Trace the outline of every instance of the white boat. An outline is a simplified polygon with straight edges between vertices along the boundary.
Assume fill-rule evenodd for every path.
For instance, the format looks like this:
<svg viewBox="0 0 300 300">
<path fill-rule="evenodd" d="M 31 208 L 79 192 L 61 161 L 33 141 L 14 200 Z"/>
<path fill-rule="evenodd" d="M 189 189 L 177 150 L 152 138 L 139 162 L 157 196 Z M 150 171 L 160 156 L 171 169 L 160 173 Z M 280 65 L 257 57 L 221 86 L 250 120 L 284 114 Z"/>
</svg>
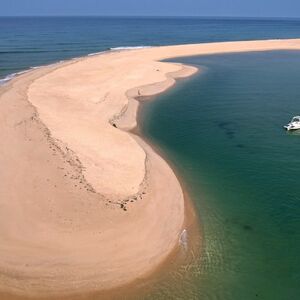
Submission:
<svg viewBox="0 0 300 300">
<path fill-rule="evenodd" d="M 294 117 L 293 117 L 291 121 L 286 125 L 284 127 L 287 131 L 296 130 L 300 129 L 300 116 L 296 116 Z"/>
</svg>

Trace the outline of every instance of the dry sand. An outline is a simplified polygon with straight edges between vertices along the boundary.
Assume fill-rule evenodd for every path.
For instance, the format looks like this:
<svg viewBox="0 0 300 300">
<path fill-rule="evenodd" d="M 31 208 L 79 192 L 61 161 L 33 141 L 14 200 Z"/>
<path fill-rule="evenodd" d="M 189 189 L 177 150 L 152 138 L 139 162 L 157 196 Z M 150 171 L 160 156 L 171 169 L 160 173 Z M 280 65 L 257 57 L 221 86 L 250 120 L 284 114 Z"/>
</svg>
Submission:
<svg viewBox="0 0 300 300">
<path fill-rule="evenodd" d="M 0 167 L 0 290 L 2 294 L 21 295 L 32 297 L 54 296 L 58 299 L 63 295 L 115 288 L 145 276 L 157 268 L 177 245 L 184 226 L 184 198 L 180 184 L 168 164 L 140 138 L 128 131 L 135 127 L 138 102 L 134 97 L 154 95 L 174 85 L 176 77 L 186 77 L 196 72 L 196 68 L 173 63 L 159 62 L 164 59 L 195 55 L 250 51 L 285 50 L 300 50 L 300 40 L 274 40 L 270 41 L 236 42 L 160 47 L 108 53 L 83 58 L 34 70 L 22 75 L 0 88 Z"/>
</svg>

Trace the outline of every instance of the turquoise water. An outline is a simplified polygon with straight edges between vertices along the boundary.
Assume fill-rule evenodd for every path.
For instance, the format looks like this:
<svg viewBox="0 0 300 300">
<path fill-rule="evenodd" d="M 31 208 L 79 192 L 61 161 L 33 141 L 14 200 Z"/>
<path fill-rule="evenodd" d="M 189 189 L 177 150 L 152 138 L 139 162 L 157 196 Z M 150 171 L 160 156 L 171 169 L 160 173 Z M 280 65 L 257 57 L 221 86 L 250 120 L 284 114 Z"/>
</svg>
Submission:
<svg viewBox="0 0 300 300">
<path fill-rule="evenodd" d="M 204 243 L 201 257 L 188 267 L 172 272 L 166 279 L 155 285 L 146 298 L 155 299 L 198 299 L 243 300 L 254 299 L 291 300 L 299 298 L 300 241 L 299 236 L 300 223 L 299 185 L 297 179 L 300 161 L 299 151 L 300 135 L 283 132 L 282 127 L 293 115 L 300 114 L 300 54 L 296 52 L 271 52 L 187 58 L 183 62 L 201 66 L 204 72 L 188 80 L 180 81 L 177 86 L 143 107 L 142 132 L 164 151 L 182 178 L 194 202 L 201 221 L 204 238 Z M 150 18 L 52 17 L 46 18 L 34 17 L 0 18 L 0 84 L 6 76 L 29 68 L 117 47 L 162 45 L 275 38 L 300 38 L 300 19 L 237 19 L 205 18 Z"/>
<path fill-rule="evenodd" d="M 198 66 L 203 69 L 202 73 L 189 80 L 180 81 L 175 88 L 160 96 L 154 101 L 144 104 L 142 110 L 142 132 L 165 152 L 182 178 L 194 202 L 201 221 L 204 238 L 202 255 L 187 272 L 182 271 L 179 288 L 175 281 L 170 280 L 169 285 L 157 286 L 150 299 L 216 299 L 227 300 L 268 299 L 272 300 L 299 299 L 300 295 L 300 186 L 298 181 L 300 173 L 300 133 L 288 134 L 281 128 L 292 116 L 300 113 L 300 52 L 268 52 L 186 58 L 179 61 Z"/>
</svg>

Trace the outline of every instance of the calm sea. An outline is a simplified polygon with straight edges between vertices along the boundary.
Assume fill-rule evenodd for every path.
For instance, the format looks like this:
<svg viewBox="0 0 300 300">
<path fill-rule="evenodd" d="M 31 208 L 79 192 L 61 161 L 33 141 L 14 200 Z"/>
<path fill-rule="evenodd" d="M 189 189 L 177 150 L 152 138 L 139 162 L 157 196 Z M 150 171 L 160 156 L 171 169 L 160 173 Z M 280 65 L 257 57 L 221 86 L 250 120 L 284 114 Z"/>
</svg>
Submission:
<svg viewBox="0 0 300 300">
<path fill-rule="evenodd" d="M 252 19 L 188 18 L 134 18 L 74 17 L 0 17 L 0 78 L 36 66 L 106 50 L 116 47 L 137 46 L 149 46 L 222 41 L 279 38 L 294 38 L 300 36 L 300 19 L 267 19 Z"/>
<path fill-rule="evenodd" d="M 182 178 L 196 207 L 201 223 L 204 239 L 201 255 L 187 268 L 176 271 L 151 289 L 145 299 L 188 299 L 250 300 L 254 299 L 275 300 L 299 300 L 300 264 L 300 189 L 297 179 L 300 174 L 300 134 L 287 134 L 281 127 L 294 115 L 300 114 L 300 52 L 270 52 L 263 53 L 241 54 L 186 58 L 179 61 L 202 67 L 203 71 L 191 79 L 180 81 L 177 86 L 142 107 L 143 122 L 141 128 L 144 134 L 164 151 Z M 119 47 L 142 46 L 274 38 L 300 38 L 300 20 L 228 19 L 188 18 L 62 18 L 29 18 L 0 18 L 0 79 L 32 67 Z"/>
<path fill-rule="evenodd" d="M 174 273 L 172 278 L 179 278 L 180 283 L 173 284 L 172 279 L 164 286 L 158 285 L 149 299 L 164 299 L 161 294 L 168 295 L 170 299 L 269 300 L 297 300 L 300 294 L 300 186 L 297 179 L 300 174 L 300 133 L 286 133 L 282 127 L 294 115 L 300 114 L 300 52 L 266 52 L 186 58 L 178 61 L 197 66 L 204 71 L 191 79 L 179 82 L 176 87 L 161 95 L 157 99 L 142 106 L 142 132 L 162 149 L 183 179 L 197 208 L 204 236 L 204 245 L 201 257 L 186 269 Z"/>
</svg>

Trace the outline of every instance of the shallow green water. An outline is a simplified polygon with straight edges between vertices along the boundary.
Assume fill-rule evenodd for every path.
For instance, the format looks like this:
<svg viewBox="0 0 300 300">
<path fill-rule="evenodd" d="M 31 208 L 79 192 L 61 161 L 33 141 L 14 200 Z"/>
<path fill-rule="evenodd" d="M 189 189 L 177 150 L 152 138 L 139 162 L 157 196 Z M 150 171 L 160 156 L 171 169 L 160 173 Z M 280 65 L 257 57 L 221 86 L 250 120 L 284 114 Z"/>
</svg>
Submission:
<svg viewBox="0 0 300 300">
<path fill-rule="evenodd" d="M 187 186 L 201 220 L 204 234 L 204 243 L 203 254 L 186 273 L 180 274 L 180 280 L 173 274 L 168 282 L 157 285 L 149 299 L 218 299 L 239 300 L 256 299 L 285 300 L 300 299 L 300 183 L 300 134 L 287 134 L 282 128 L 292 116 L 300 114 L 300 52 L 266 52 L 186 58 L 179 61 L 189 64 L 204 66 L 202 73 L 188 80 L 180 81 L 176 87 L 143 106 L 142 111 L 143 121 L 141 125 L 143 133 L 163 150 L 174 165 Z"/>
</svg>

